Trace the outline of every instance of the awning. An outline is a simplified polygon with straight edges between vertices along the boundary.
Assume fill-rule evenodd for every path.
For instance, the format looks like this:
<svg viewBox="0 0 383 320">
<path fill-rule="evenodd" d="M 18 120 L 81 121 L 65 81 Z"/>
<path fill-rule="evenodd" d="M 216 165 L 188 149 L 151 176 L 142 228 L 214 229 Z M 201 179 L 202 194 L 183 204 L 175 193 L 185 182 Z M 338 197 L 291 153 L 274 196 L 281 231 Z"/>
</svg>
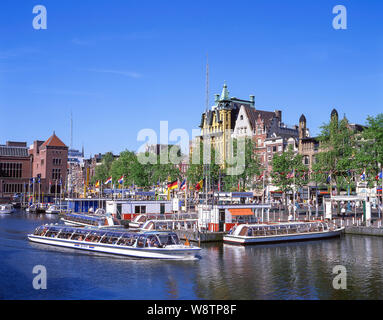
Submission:
<svg viewBox="0 0 383 320">
<path fill-rule="evenodd" d="M 229 209 L 229 213 L 230 212 L 232 216 L 249 216 L 254 215 L 254 214 L 251 209 L 247 208 L 242 208 L 244 209 Z"/>
</svg>

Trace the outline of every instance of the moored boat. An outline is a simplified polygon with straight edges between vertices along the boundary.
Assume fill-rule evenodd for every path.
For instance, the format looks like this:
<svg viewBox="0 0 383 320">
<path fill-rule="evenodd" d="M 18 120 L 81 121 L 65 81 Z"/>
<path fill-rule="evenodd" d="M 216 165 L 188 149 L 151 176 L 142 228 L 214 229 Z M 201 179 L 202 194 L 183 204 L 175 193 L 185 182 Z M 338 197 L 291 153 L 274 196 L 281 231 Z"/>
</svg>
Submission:
<svg viewBox="0 0 383 320">
<path fill-rule="evenodd" d="M 242 244 L 242 245 L 253 244 L 258 244 L 276 242 L 311 240 L 328 238 L 340 236 L 344 232 L 344 227 L 338 227 L 325 221 L 315 221 L 311 222 L 294 222 L 270 224 L 245 224 L 239 225 L 232 229 L 223 239 L 225 243 Z"/>
<path fill-rule="evenodd" d="M 111 216 L 106 215 L 86 214 L 70 213 L 66 213 L 61 219 L 66 225 L 75 226 L 83 226 L 100 227 L 98 228 L 107 227 L 119 226 L 121 225 L 119 221 Z"/>
<path fill-rule="evenodd" d="M 54 205 L 49 205 L 46 211 L 47 214 L 59 214 L 61 212 L 60 207 L 61 206 L 57 205 L 53 204 Z"/>
<path fill-rule="evenodd" d="M 34 203 L 36 204 L 31 204 L 26 210 L 27 212 L 32 213 L 45 213 L 46 211 L 46 205 L 42 204 L 40 204 Z"/>
<path fill-rule="evenodd" d="M 12 205 L 10 204 L 1 204 L 0 207 L 0 215 L 1 213 L 4 214 L 10 214 L 14 212 L 14 209 Z"/>
<path fill-rule="evenodd" d="M 139 232 L 113 231 L 104 229 L 86 228 L 69 227 L 62 225 L 44 225 L 35 229 L 34 233 L 28 235 L 28 239 L 33 242 L 96 252 L 101 253 L 112 254 L 140 258 L 165 259 L 195 259 L 201 248 L 181 243 L 176 233 L 155 231 L 149 232 Z"/>
<path fill-rule="evenodd" d="M 187 219 L 183 220 L 167 219 L 165 220 L 147 220 L 139 230 L 143 231 L 162 230 L 192 230 L 194 231 L 198 229 L 198 219 Z"/>
</svg>

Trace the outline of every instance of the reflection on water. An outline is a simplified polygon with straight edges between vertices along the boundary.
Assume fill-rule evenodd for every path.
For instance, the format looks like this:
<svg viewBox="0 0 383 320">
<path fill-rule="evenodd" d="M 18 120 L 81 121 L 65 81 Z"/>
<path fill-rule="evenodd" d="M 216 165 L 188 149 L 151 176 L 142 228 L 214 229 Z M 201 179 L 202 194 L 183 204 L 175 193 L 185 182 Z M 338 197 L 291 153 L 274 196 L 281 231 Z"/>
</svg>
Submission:
<svg viewBox="0 0 383 320">
<path fill-rule="evenodd" d="M 77 251 L 69 248 L 61 248 L 28 242 L 26 235 L 33 231 L 35 227 L 44 223 L 59 223 L 57 215 L 38 215 L 19 212 L 13 215 L 0 216 L 0 233 L 2 264 L 0 264 L 0 298 L 5 299 L 381 299 L 383 275 L 382 264 L 383 237 L 344 236 L 340 239 L 282 244 L 275 244 L 243 247 L 239 246 L 216 244 L 202 245 L 201 259 L 190 261 L 176 261 L 144 260 Z M 32 287 L 33 274 L 31 269 L 38 264 L 46 265 L 48 276 L 48 289 L 36 291 Z M 333 276 L 332 271 L 335 265 L 344 265 L 347 270 L 347 291 L 332 289 Z"/>
</svg>

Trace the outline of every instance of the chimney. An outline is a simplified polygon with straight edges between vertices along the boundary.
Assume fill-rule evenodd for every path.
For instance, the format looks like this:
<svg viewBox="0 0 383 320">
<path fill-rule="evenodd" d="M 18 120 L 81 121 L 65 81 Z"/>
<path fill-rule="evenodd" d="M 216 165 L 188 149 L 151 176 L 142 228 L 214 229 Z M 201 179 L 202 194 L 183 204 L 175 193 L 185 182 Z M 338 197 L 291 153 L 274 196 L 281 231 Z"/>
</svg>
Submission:
<svg viewBox="0 0 383 320">
<path fill-rule="evenodd" d="M 275 110 L 275 114 L 277 118 L 278 118 L 281 123 L 282 121 L 282 111 L 280 110 Z"/>
</svg>

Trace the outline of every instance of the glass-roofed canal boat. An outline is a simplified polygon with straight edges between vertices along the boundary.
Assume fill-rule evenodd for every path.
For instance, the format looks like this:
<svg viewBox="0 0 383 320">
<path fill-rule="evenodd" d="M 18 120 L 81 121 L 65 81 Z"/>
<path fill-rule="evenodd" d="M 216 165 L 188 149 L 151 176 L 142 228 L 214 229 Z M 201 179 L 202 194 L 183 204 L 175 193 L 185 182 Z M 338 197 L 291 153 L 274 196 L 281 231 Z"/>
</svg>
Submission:
<svg viewBox="0 0 383 320">
<path fill-rule="evenodd" d="M 33 242 L 96 252 L 101 253 L 112 254 L 140 258 L 167 259 L 192 259 L 196 258 L 200 249 L 189 244 L 182 244 L 176 233 L 172 232 L 150 231 L 152 232 L 131 232 L 102 229 L 70 227 L 62 225 L 44 225 L 35 229 L 34 233 L 28 235 L 28 239 Z"/>
<path fill-rule="evenodd" d="M 228 234 L 223 237 L 224 243 L 239 244 L 243 245 L 252 244 L 257 244 L 279 242 L 296 241 L 311 240 L 329 238 L 340 236 L 344 232 L 344 227 L 337 227 L 336 225 L 322 221 L 314 221 L 312 222 L 294 222 L 270 224 L 245 224 L 239 225 L 230 230 Z"/>
<path fill-rule="evenodd" d="M 114 218 L 110 215 L 100 214 L 95 214 L 75 213 L 66 213 L 61 219 L 66 225 L 75 226 L 91 226 L 100 228 L 105 227 L 119 226 L 121 225 L 118 219 Z"/>
</svg>

